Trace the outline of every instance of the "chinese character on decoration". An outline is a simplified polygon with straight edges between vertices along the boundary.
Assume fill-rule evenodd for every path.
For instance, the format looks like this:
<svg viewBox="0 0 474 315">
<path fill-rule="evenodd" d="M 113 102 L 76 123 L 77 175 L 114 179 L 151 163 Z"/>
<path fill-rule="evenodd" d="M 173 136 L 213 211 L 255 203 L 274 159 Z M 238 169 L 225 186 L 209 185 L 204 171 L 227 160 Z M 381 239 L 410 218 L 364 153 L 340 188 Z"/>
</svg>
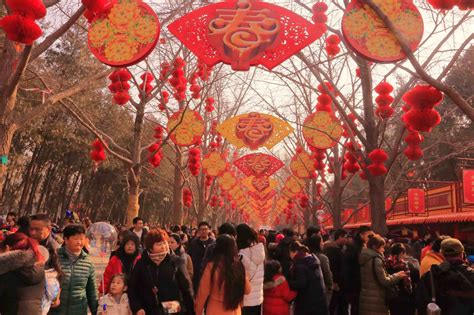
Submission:
<svg viewBox="0 0 474 315">
<path fill-rule="evenodd" d="M 253 150 L 263 147 L 270 149 L 279 142 L 291 133 L 293 129 L 287 122 L 266 114 L 252 112 L 236 116 L 225 121 L 216 127 L 216 130 L 232 144 L 238 148 L 247 147 Z"/>
<path fill-rule="evenodd" d="M 284 165 L 282 161 L 272 156 L 265 154 L 259 153 L 252 154 L 246 155 L 242 157 L 236 161 L 234 163 L 241 172 L 248 176 L 253 176 L 257 177 L 266 176 L 270 176 L 280 169 Z"/>
<path fill-rule="evenodd" d="M 411 213 L 424 213 L 425 211 L 425 193 L 423 189 L 408 189 L 408 212 Z"/>
<path fill-rule="evenodd" d="M 306 118 L 303 124 L 303 136 L 309 145 L 318 149 L 327 149 L 335 146 L 341 137 L 343 132 L 343 129 L 339 120 L 335 116 L 328 112 L 324 111 L 317 111 Z"/>
<path fill-rule="evenodd" d="M 170 136 L 170 138 L 176 145 L 181 146 L 189 146 L 197 144 L 200 140 L 203 134 L 205 129 L 204 122 L 202 118 L 198 112 L 190 110 L 182 110 L 174 114 L 169 118 L 167 126 L 167 130 Z"/>
<path fill-rule="evenodd" d="M 138 63 L 149 55 L 156 46 L 160 32 L 160 24 L 157 16 L 150 6 L 139 0 L 117 0 L 104 10 L 106 13 L 97 15 L 92 19 L 88 34 L 88 41 L 89 49 L 96 58 L 103 63 L 112 66 L 118 67 L 129 66 Z"/>
<path fill-rule="evenodd" d="M 286 9 L 276 5 L 255 0 L 230 0 L 209 5 L 198 9 L 183 16 L 169 25 L 168 29 L 174 35 L 203 62 L 210 66 L 223 62 L 231 65 L 233 70 L 248 70 L 251 66 L 262 65 L 270 70 L 322 36 L 326 29 L 325 27 L 318 27 L 300 16 Z"/>
<path fill-rule="evenodd" d="M 346 9 L 342 21 L 342 32 L 348 45 L 357 53 L 368 60 L 376 62 L 395 62 L 407 58 L 398 41 L 391 31 L 386 27 L 384 23 L 370 7 L 362 1 L 356 0 L 352 0 Z M 414 4 L 412 0 L 378 0 L 374 2 L 392 22 L 405 39 L 409 47 L 412 51 L 416 50 L 423 36 L 423 21 L 420 13 Z"/>
<path fill-rule="evenodd" d="M 465 169 L 464 171 L 463 169 L 463 191 L 464 203 L 469 203 L 474 204 L 474 171 L 473 169 L 467 170 L 469 169 Z"/>
</svg>

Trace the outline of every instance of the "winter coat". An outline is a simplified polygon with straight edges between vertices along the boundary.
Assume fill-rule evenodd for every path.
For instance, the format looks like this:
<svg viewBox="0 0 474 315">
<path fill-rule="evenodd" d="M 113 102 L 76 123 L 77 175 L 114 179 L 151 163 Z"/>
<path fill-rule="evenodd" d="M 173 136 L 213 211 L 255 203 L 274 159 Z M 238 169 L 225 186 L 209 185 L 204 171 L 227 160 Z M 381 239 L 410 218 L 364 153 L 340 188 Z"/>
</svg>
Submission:
<svg viewBox="0 0 474 315">
<path fill-rule="evenodd" d="M 145 240 L 146 236 L 148 232 L 148 230 L 144 228 L 143 227 L 142 232 L 140 239 L 140 243 L 142 248 L 146 247 L 144 246 L 145 242 Z M 131 227 L 129 230 L 136 235 L 134 231 L 134 227 Z"/>
<path fill-rule="evenodd" d="M 130 315 L 132 314 L 130 309 L 128 297 L 126 293 L 123 293 L 118 304 L 111 294 L 107 294 L 101 297 L 99 301 L 99 308 L 98 315 Z"/>
<path fill-rule="evenodd" d="M 295 315 L 328 315 L 328 308 L 325 293 L 324 282 L 319 259 L 313 255 L 305 255 L 299 254 L 294 258 L 294 263 L 290 270 L 290 276 L 287 280 L 291 289 L 297 292 L 297 296 L 295 300 Z"/>
<path fill-rule="evenodd" d="M 414 315 L 416 307 L 415 306 L 415 301 L 413 288 L 414 284 L 412 280 L 412 274 L 418 274 L 418 270 L 414 270 L 409 262 L 405 260 L 400 259 L 395 256 L 390 256 L 387 261 L 387 272 L 390 274 L 394 274 L 398 272 L 403 271 L 408 272 L 410 276 L 398 282 L 398 296 L 394 297 L 390 302 L 389 306 L 391 315 Z"/>
<path fill-rule="evenodd" d="M 54 268 L 54 262 L 53 264 L 54 259 L 56 259 L 58 249 L 61 247 L 60 245 L 53 237 L 50 232 L 47 238 L 39 242 L 39 244 L 43 246 L 48 250 L 49 254 L 49 258 L 45 265 L 45 269 L 49 269 Z"/>
<path fill-rule="evenodd" d="M 424 274 L 421 279 L 416 294 L 416 300 L 419 315 L 426 315 L 426 305 L 431 302 L 431 283 L 430 274 L 432 271 L 435 284 L 436 302 L 441 309 L 443 315 L 470 315 L 474 314 L 474 269 L 470 267 L 462 260 L 456 260 L 454 261 L 446 261 L 438 265 L 433 265 L 430 271 Z"/>
<path fill-rule="evenodd" d="M 329 259 L 325 254 L 321 253 L 315 253 L 316 257 L 320 260 L 321 268 L 323 276 L 326 292 L 326 298 L 329 306 L 332 296 L 333 292 L 333 278 L 332 273 L 330 267 L 330 263 Z"/>
<path fill-rule="evenodd" d="M 273 277 L 273 281 L 265 282 L 264 285 L 264 294 L 263 311 L 263 315 L 290 315 L 290 302 L 297 296 L 297 292 L 291 290 L 288 283 L 283 275 L 276 275 Z"/>
<path fill-rule="evenodd" d="M 131 309 L 134 314 L 141 309 L 145 310 L 147 315 L 156 315 L 161 314 L 161 307 L 158 303 L 169 301 L 180 301 L 182 309 L 187 309 L 181 314 L 194 314 L 193 292 L 191 282 L 187 274 L 185 263 L 183 259 L 175 255 L 167 255 L 158 267 L 150 258 L 146 250 L 142 255 L 141 259 L 137 261 L 129 283 L 128 294 Z"/>
<path fill-rule="evenodd" d="M 202 272 L 201 266 L 207 247 L 216 242 L 210 238 L 204 242 L 197 237 L 192 240 L 189 244 L 188 253 L 191 257 L 193 265 L 193 270 L 194 272 L 192 280 L 194 289 L 196 292 L 198 287 L 201 276 L 201 270 Z"/>
<path fill-rule="evenodd" d="M 363 248 L 359 257 L 360 268 L 361 272 L 361 287 L 359 307 L 359 315 L 388 315 L 389 311 L 385 301 L 386 293 L 386 289 L 395 285 L 403 278 L 400 276 L 388 275 L 384 267 L 384 258 L 382 254 L 371 249 Z"/>
<path fill-rule="evenodd" d="M 103 277 L 103 281 L 101 281 L 99 287 L 99 291 L 101 294 L 106 293 L 108 293 L 110 284 L 113 276 L 117 274 L 119 274 L 123 273 L 123 265 L 121 259 L 117 256 L 112 256 L 109 261 L 104 272 Z M 136 262 L 140 259 L 141 255 L 137 255 L 133 262 L 133 266 L 135 266 Z"/>
<path fill-rule="evenodd" d="M 343 283 L 344 279 L 343 271 L 344 255 L 343 250 L 335 241 L 325 242 L 323 252 L 327 257 L 329 259 L 329 263 L 332 274 L 333 282 L 334 284 L 338 284 L 339 287 L 342 288 L 344 287 Z"/>
<path fill-rule="evenodd" d="M 186 253 L 182 245 L 175 251 L 175 254 L 181 257 L 185 262 L 185 264 L 189 278 L 189 279 L 193 279 L 194 270 L 193 265 L 192 259 L 190 255 Z"/>
<path fill-rule="evenodd" d="M 264 245 L 262 243 L 258 243 L 252 246 L 242 249 L 238 252 L 240 256 L 251 285 L 251 290 L 250 294 L 244 296 L 243 307 L 251 306 L 257 306 L 263 304 L 263 287 L 264 275 L 265 253 Z"/>
<path fill-rule="evenodd" d="M 427 253 L 426 253 L 425 257 L 421 260 L 420 271 L 420 276 L 422 276 L 427 272 L 430 270 L 432 265 L 437 265 L 441 264 L 444 260 L 444 258 L 440 253 L 436 253 L 436 252 L 431 251 Z"/>
<path fill-rule="evenodd" d="M 206 314 L 213 315 L 241 315 L 241 310 L 240 306 L 233 310 L 226 310 L 224 306 L 224 288 L 217 285 L 218 274 L 219 270 L 216 271 L 213 283 L 211 283 L 211 274 L 213 263 L 208 263 L 203 272 L 202 277 L 196 299 L 195 310 L 196 315 L 201 315 L 206 305 Z M 244 294 L 249 294 L 251 290 L 249 279 L 246 276 L 245 281 L 245 285 Z"/>
<path fill-rule="evenodd" d="M 83 250 L 73 264 L 70 260 L 65 247 L 61 247 L 58 251 L 58 256 L 63 274 L 61 281 L 60 303 L 59 307 L 51 310 L 50 313 L 54 315 L 82 315 L 87 314 L 88 306 L 92 314 L 96 314 L 98 305 L 97 288 L 94 264 Z"/>
<path fill-rule="evenodd" d="M 33 252 L 29 250 L 13 250 L 0 255 L 0 314 L 5 315 L 14 315 L 18 314 L 25 315 L 36 315 L 41 314 L 41 300 L 43 296 L 45 288 L 45 281 L 44 266 L 36 264 L 36 258 Z"/>
</svg>

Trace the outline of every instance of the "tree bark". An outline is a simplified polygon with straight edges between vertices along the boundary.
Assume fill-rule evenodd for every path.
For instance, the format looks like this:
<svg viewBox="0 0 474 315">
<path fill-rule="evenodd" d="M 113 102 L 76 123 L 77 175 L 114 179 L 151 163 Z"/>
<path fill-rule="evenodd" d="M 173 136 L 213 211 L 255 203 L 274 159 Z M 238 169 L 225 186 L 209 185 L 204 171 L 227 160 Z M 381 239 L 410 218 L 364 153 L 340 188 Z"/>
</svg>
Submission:
<svg viewBox="0 0 474 315">
<path fill-rule="evenodd" d="M 176 224 L 181 225 L 183 224 L 183 204 L 182 200 L 183 188 L 182 165 L 183 163 L 182 158 L 182 154 L 177 147 L 175 158 L 174 186 L 173 189 L 173 207 L 172 220 L 172 224 Z"/>
<path fill-rule="evenodd" d="M 0 156 L 5 156 L 8 158 L 10 152 L 11 142 L 13 138 L 16 128 L 14 125 L 0 123 Z M 3 187 L 5 177 L 7 170 L 7 164 L 1 164 L 0 167 L 0 187 Z"/>
<path fill-rule="evenodd" d="M 139 183 L 132 169 L 131 171 L 130 169 L 128 177 L 129 190 L 128 203 L 126 213 L 126 226 L 131 227 L 133 223 L 133 219 L 138 216 L 139 212 Z"/>
<path fill-rule="evenodd" d="M 387 234 L 388 230 L 386 222 L 385 203 L 385 193 L 384 188 L 385 176 L 372 176 L 368 175 L 370 203 L 371 215 L 372 229 L 377 233 L 383 235 Z"/>
</svg>

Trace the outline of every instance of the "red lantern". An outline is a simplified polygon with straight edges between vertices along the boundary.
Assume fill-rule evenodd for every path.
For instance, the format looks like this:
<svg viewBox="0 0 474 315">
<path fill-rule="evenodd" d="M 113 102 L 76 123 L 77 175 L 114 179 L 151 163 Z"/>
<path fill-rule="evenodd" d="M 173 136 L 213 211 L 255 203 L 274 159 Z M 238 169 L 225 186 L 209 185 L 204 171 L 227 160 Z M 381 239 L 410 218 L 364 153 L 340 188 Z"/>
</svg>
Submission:
<svg viewBox="0 0 474 315">
<path fill-rule="evenodd" d="M 127 69 L 122 68 L 113 72 L 109 75 L 109 79 L 113 82 L 109 86 L 109 90 L 114 94 L 113 99 L 115 104 L 121 105 L 125 105 L 130 99 L 129 90 L 131 85 L 126 81 L 129 81 L 132 77 Z"/>
<path fill-rule="evenodd" d="M 453 7 L 459 4 L 460 0 L 430 0 L 426 1 L 435 9 L 442 10 L 449 10 L 453 9 Z"/>
<path fill-rule="evenodd" d="M 386 119 L 392 116 L 394 112 L 393 108 L 390 106 L 394 99 L 390 94 L 393 90 L 393 86 L 386 82 L 380 82 L 376 87 L 374 91 L 380 95 L 376 97 L 375 101 L 379 107 L 376 110 L 376 114 L 383 119 Z"/>
<path fill-rule="evenodd" d="M 190 208 L 192 205 L 193 200 L 192 195 L 192 193 L 190 189 L 188 188 L 184 188 L 183 190 L 182 197 L 183 205 L 188 208 Z"/>
<path fill-rule="evenodd" d="M 32 45 L 35 40 L 39 38 L 42 34 L 41 28 L 37 25 L 33 19 L 23 16 L 18 13 L 14 13 L 3 17 L 0 21 L 0 27 L 5 31 L 6 35 L 9 40 L 13 41 L 27 45 Z"/>
<path fill-rule="evenodd" d="M 103 143 L 98 139 L 96 139 L 92 144 L 93 149 L 90 153 L 91 158 L 94 162 L 99 163 L 105 160 L 106 158 L 106 156 Z"/>
<path fill-rule="evenodd" d="M 201 167 L 201 153 L 200 149 L 196 147 L 197 148 L 193 148 L 189 151 L 188 164 L 188 168 L 193 176 L 197 176 L 199 174 Z"/>
<path fill-rule="evenodd" d="M 437 89 L 431 86 L 425 85 L 418 85 L 403 95 L 403 99 L 408 107 L 407 112 L 402 117 L 408 128 L 417 131 L 421 131 L 430 132 L 436 125 L 440 123 L 441 119 L 439 113 L 432 107 L 439 105 L 443 98 L 443 94 Z"/>
<path fill-rule="evenodd" d="M 369 158 L 372 162 L 367 168 L 371 174 L 371 175 L 375 176 L 379 176 L 384 175 L 388 172 L 384 164 L 384 162 L 388 159 L 388 155 L 386 153 L 383 149 L 374 149 L 374 150 L 370 152 L 368 156 Z"/>
<path fill-rule="evenodd" d="M 326 45 L 325 49 L 328 55 L 328 56 L 332 57 L 336 55 L 340 52 L 340 46 L 339 48 L 340 41 L 339 37 L 335 34 L 331 35 L 326 39 Z"/>
</svg>

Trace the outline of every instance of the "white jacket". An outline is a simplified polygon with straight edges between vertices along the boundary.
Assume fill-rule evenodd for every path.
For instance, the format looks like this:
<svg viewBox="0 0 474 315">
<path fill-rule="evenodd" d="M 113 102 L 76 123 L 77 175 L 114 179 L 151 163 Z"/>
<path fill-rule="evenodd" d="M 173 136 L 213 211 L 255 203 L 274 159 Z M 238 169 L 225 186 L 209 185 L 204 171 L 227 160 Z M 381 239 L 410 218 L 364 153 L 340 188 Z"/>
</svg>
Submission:
<svg viewBox="0 0 474 315">
<path fill-rule="evenodd" d="M 248 295 L 244 295 L 243 306 L 255 306 L 259 305 L 263 303 L 263 290 L 264 274 L 265 254 L 264 245 L 261 243 L 257 243 L 257 244 L 239 251 L 239 255 L 243 258 L 241 260 L 245 268 L 246 274 L 250 281 L 251 287 L 251 291 Z"/>
<path fill-rule="evenodd" d="M 128 297 L 126 293 L 122 295 L 119 303 L 117 303 L 110 293 L 100 298 L 99 302 L 98 315 L 131 315 L 132 313 L 130 309 Z M 104 305 L 106 305 L 105 310 L 104 309 Z"/>
</svg>

